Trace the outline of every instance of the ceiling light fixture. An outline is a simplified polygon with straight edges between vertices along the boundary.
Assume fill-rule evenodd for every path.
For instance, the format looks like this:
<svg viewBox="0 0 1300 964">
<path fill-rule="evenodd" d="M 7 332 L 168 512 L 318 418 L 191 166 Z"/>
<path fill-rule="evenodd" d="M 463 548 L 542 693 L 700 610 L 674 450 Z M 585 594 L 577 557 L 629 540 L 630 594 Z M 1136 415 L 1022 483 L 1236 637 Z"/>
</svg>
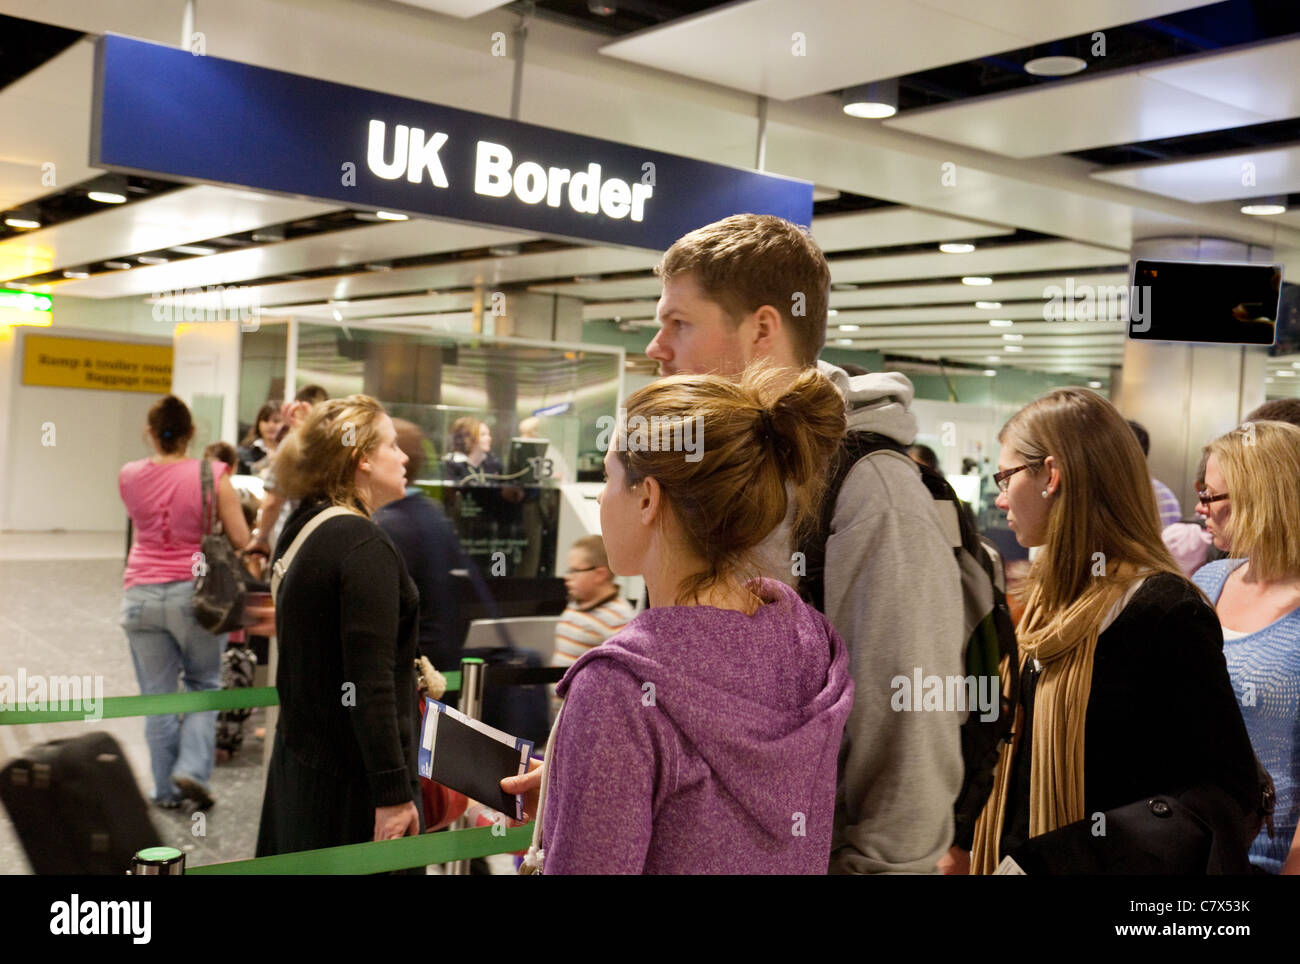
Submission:
<svg viewBox="0 0 1300 964">
<path fill-rule="evenodd" d="M 833 283 L 831 286 L 832 290 L 837 291 L 855 291 L 859 288 L 856 284 L 848 283 Z"/>
<path fill-rule="evenodd" d="M 1093 380 L 1088 382 L 1088 387 L 1095 389 L 1102 387 L 1102 381 Z"/>
<path fill-rule="evenodd" d="M 88 198 L 99 203 L 112 204 L 118 204 L 125 203 L 127 199 L 125 195 L 113 192 L 97 191 L 90 191 L 87 195 Z"/>
<path fill-rule="evenodd" d="M 828 310 L 828 316 L 833 317 L 838 315 L 838 310 L 833 308 Z"/>
<path fill-rule="evenodd" d="M 159 265 L 169 263 L 169 259 L 163 257 L 155 256 L 142 255 L 137 257 L 137 260 L 143 264 L 150 265 Z"/>
<path fill-rule="evenodd" d="M 941 252 L 948 254 L 964 254 L 973 252 L 976 249 L 974 244 L 962 242 L 946 242 L 940 244 L 938 247 Z"/>
<path fill-rule="evenodd" d="M 837 340 L 837 343 L 841 345 L 852 345 L 853 343 L 852 339 L 843 338 Z"/>
<path fill-rule="evenodd" d="M 73 270 L 64 270 L 62 273 L 63 277 L 69 279 L 85 279 L 90 277 L 90 273 L 85 271 Z"/>
<path fill-rule="evenodd" d="M 1276 372 L 1276 375 L 1283 377 L 1295 377 L 1296 373 L 1294 370 L 1280 370 Z"/>
<path fill-rule="evenodd" d="M 860 330 L 861 326 L 852 324 L 846 324 L 840 325 L 838 327 L 840 331 L 856 331 Z"/>
<path fill-rule="evenodd" d="M 1059 55 L 1052 55 L 1032 59 L 1025 63 L 1024 70 L 1034 76 L 1057 77 L 1073 75 L 1087 68 L 1087 62 L 1079 57 Z"/>
<path fill-rule="evenodd" d="M 986 360 L 992 362 L 1000 362 L 1001 360 L 1000 356 L 996 355 L 990 355 L 986 356 Z"/>
<path fill-rule="evenodd" d="M 992 369 L 986 369 L 982 372 L 984 376 L 993 377 L 997 374 L 996 370 Z"/>
<path fill-rule="evenodd" d="M 404 221 L 409 220 L 409 216 L 401 213 L 384 211 L 375 211 L 375 215 L 378 219 L 389 221 Z"/>
<path fill-rule="evenodd" d="M 133 267 L 130 263 L 122 261 L 104 261 L 105 268 L 106 267 L 113 270 L 128 270 Z"/>
<path fill-rule="evenodd" d="M 1009 345 L 1004 346 L 1003 350 L 1007 352 L 1022 352 L 1024 347 L 1017 345 Z"/>
<path fill-rule="evenodd" d="M 1015 333 L 1006 333 L 1002 335 L 1003 341 L 1019 341 L 1023 340 L 1024 336 L 1023 334 Z"/>
<path fill-rule="evenodd" d="M 28 230 L 41 228 L 41 221 L 18 217 L 9 217 L 4 219 L 4 224 L 12 228 Z"/>
<path fill-rule="evenodd" d="M 1011 327 L 1014 323 L 1012 320 L 1006 319 L 990 319 L 988 322 L 989 326 L 1002 328 L 1007 327 Z"/>
<path fill-rule="evenodd" d="M 1240 209 L 1241 213 L 1256 216 L 1270 216 L 1285 213 L 1287 209 L 1285 198 L 1281 197 L 1269 197 L 1254 200 L 1243 204 Z"/>
<path fill-rule="evenodd" d="M 1002 307 L 1002 303 L 997 301 L 976 301 L 974 306 L 978 309 L 987 310 L 995 310 Z"/>
<path fill-rule="evenodd" d="M 842 94 L 843 111 L 850 116 L 869 119 L 884 119 L 892 116 L 897 112 L 899 84 L 897 78 L 855 86 L 845 89 Z"/>
<path fill-rule="evenodd" d="M 199 245 L 178 245 L 170 248 L 172 252 L 190 255 L 203 256 L 209 255 L 217 253 L 217 249 L 210 247 Z"/>
<path fill-rule="evenodd" d="M 992 277 L 982 276 L 962 276 L 961 283 L 965 285 L 976 286 L 982 286 L 991 285 L 993 281 Z"/>
</svg>

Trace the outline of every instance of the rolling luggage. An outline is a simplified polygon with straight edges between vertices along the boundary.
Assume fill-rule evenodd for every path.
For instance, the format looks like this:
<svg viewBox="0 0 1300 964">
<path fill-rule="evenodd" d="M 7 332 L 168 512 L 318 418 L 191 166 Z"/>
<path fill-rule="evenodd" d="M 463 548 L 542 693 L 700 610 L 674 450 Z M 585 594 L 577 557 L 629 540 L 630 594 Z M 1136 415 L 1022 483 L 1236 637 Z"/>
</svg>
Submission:
<svg viewBox="0 0 1300 964">
<path fill-rule="evenodd" d="M 26 754 L 9 762 L 0 772 L 0 795 L 35 873 L 120 875 L 128 871 L 136 851 L 162 843 L 149 817 L 147 805 L 117 741 L 107 732 L 94 732 L 73 739 L 57 740 L 32 748 Z"/>
</svg>

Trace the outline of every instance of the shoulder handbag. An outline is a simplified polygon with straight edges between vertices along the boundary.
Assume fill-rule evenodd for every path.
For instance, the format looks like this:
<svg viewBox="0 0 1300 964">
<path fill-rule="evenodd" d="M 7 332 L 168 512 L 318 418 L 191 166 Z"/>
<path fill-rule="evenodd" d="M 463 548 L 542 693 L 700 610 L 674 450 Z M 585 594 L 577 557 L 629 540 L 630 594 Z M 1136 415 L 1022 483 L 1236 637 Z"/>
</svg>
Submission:
<svg viewBox="0 0 1300 964">
<path fill-rule="evenodd" d="M 358 515 L 355 511 L 339 506 L 331 506 L 316 514 L 312 519 L 305 524 L 283 555 L 273 564 L 270 584 L 272 599 L 278 606 L 278 590 L 296 554 L 315 530 L 328 519 L 344 515 Z"/>
<path fill-rule="evenodd" d="M 246 588 L 246 572 L 225 535 L 218 517 L 211 464 L 207 459 L 200 459 L 200 472 L 202 494 L 203 532 L 200 542 L 200 551 L 193 567 L 194 585 L 192 604 L 196 620 L 203 628 L 215 634 L 222 634 L 241 628 Z"/>
</svg>

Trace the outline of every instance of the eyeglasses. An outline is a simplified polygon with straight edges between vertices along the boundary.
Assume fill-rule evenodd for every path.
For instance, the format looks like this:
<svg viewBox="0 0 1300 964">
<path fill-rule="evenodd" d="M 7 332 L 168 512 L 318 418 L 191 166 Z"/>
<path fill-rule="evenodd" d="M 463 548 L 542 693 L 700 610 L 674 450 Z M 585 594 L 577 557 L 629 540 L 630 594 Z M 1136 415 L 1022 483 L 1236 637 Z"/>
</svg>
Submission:
<svg viewBox="0 0 1300 964">
<path fill-rule="evenodd" d="M 1030 465 L 1025 464 L 1020 466 L 997 472 L 993 476 L 993 480 L 1001 492 L 1005 493 L 1008 491 L 1010 478 L 1020 471 L 1030 468 Z"/>
<path fill-rule="evenodd" d="M 1207 506 L 1215 502 L 1229 498 L 1229 493 L 1224 493 L 1215 495 L 1211 495 L 1206 491 L 1198 491 L 1196 494 L 1201 505 Z"/>
<path fill-rule="evenodd" d="M 589 572 L 602 567 L 596 566 L 583 568 L 571 568 L 566 570 L 566 575 L 570 575 Z"/>
</svg>

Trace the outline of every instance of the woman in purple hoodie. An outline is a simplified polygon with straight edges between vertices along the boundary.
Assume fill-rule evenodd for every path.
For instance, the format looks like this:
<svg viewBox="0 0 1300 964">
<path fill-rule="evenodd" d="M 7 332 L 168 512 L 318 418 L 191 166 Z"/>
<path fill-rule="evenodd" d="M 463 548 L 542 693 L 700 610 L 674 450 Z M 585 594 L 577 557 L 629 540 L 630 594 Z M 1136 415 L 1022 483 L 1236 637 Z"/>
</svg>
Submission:
<svg viewBox="0 0 1300 964">
<path fill-rule="evenodd" d="M 607 481 L 600 498 L 602 531 L 611 568 L 620 575 L 643 575 L 652 605 L 612 638 L 581 657 L 556 687 L 564 703 L 547 748 L 538 825 L 526 867 L 550 873 L 826 873 L 831 840 L 838 752 L 853 693 L 846 648 L 827 620 L 779 581 L 754 578 L 753 550 L 787 517 L 787 494 L 795 498 L 795 526 L 813 524 L 825 471 L 845 430 L 844 401 L 829 380 L 812 368 L 801 373 L 768 368 L 748 371 L 738 383 L 716 376 L 673 376 L 631 395 L 605 458 Z"/>
</svg>

